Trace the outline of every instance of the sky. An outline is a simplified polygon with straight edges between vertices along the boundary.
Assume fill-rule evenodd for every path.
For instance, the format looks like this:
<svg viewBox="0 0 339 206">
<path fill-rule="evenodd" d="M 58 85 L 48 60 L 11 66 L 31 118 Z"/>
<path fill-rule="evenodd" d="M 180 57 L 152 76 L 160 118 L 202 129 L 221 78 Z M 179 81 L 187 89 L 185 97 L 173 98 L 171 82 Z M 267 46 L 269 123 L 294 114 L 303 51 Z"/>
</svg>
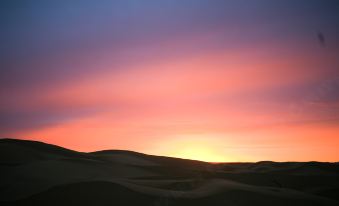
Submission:
<svg viewBox="0 0 339 206">
<path fill-rule="evenodd" d="M 335 0 L 185 0 L 144 0 L 84 1 L 3 0 L 0 5 L 0 137 L 37 140 L 84 152 L 108 149 L 132 150 L 149 154 L 170 156 L 216 162 L 247 162 L 267 160 L 278 161 L 339 161 L 339 2 Z"/>
</svg>

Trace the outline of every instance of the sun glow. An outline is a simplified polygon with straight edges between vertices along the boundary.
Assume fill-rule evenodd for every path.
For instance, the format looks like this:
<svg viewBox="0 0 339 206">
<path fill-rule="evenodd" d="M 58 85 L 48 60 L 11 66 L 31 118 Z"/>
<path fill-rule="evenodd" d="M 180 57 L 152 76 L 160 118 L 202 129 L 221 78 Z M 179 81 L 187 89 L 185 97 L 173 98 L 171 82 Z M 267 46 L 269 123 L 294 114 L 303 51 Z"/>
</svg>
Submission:
<svg viewBox="0 0 339 206">
<path fill-rule="evenodd" d="M 228 155 L 227 156 L 221 148 L 220 149 L 221 144 L 218 144 L 217 138 L 205 138 L 198 136 L 193 137 L 189 135 L 190 136 L 185 136 L 185 140 L 183 137 L 175 138 L 166 144 L 167 145 L 161 153 L 167 156 L 176 157 L 186 159 L 197 160 L 209 162 L 227 162 L 234 161 L 234 159 Z"/>
<path fill-rule="evenodd" d="M 209 162 L 224 162 L 228 161 L 227 158 L 223 157 L 223 156 L 218 154 L 211 149 L 210 148 L 200 147 L 194 147 L 194 146 L 190 148 L 183 148 L 181 151 L 180 149 L 171 156 L 187 159 L 198 160 Z"/>
</svg>

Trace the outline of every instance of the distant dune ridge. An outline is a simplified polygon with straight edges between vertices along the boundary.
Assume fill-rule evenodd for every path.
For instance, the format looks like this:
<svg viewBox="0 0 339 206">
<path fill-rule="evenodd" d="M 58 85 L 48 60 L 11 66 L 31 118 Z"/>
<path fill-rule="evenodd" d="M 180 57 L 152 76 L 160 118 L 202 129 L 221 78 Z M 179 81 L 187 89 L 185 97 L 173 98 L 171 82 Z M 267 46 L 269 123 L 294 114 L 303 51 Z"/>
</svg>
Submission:
<svg viewBox="0 0 339 206">
<path fill-rule="evenodd" d="M 255 205 L 287 205 L 291 206 L 310 205 L 339 205 L 339 163 L 303 162 L 288 162 L 280 163 L 267 161 L 254 163 L 225 163 L 213 164 L 205 162 L 166 157 L 148 155 L 130 151 L 110 150 L 87 153 L 77 152 L 53 145 L 33 141 L 9 139 L 0 139 L 0 205 L 146 205 Z"/>
</svg>

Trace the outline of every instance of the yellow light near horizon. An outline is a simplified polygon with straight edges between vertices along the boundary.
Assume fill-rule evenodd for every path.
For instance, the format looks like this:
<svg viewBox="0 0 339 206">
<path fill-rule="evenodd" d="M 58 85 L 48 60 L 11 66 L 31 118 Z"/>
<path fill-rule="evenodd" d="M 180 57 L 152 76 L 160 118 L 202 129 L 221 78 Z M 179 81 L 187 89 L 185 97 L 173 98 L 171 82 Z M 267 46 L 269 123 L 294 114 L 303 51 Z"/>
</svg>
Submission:
<svg viewBox="0 0 339 206">
<path fill-rule="evenodd" d="M 204 161 L 209 162 L 225 162 L 230 160 L 228 159 L 222 155 L 218 154 L 211 149 L 212 148 L 207 148 L 202 146 L 192 145 L 191 147 L 187 148 L 178 149 L 178 151 L 176 151 L 170 156 L 177 157 L 187 159 Z"/>
<path fill-rule="evenodd" d="M 187 135 L 173 136 L 166 141 L 166 143 L 162 142 L 162 144 L 156 146 L 158 150 L 154 152 L 160 154 L 167 156 L 176 157 L 186 159 L 197 160 L 209 162 L 230 162 L 236 160 L 228 155 L 226 155 L 224 150 L 222 149 L 225 143 L 224 141 L 220 143 L 220 139 L 215 135 Z"/>
</svg>

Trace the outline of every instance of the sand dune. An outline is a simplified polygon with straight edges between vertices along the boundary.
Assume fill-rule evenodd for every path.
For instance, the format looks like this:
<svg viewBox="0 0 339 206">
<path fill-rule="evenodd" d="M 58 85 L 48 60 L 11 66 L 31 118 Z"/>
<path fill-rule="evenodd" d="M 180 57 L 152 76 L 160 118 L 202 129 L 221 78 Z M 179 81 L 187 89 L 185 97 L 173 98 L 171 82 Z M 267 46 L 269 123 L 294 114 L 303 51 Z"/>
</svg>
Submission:
<svg viewBox="0 0 339 206">
<path fill-rule="evenodd" d="M 228 163 L 212 164 L 204 162 L 148 155 L 129 151 L 111 150 L 88 153 L 82 153 L 39 142 L 9 139 L 0 139 L 0 167 L 1 171 L 0 182 L 0 203 L 4 205 L 339 205 L 339 164 L 335 163 L 305 162 L 294 162 L 278 163 L 269 161 L 254 163 Z"/>
</svg>

